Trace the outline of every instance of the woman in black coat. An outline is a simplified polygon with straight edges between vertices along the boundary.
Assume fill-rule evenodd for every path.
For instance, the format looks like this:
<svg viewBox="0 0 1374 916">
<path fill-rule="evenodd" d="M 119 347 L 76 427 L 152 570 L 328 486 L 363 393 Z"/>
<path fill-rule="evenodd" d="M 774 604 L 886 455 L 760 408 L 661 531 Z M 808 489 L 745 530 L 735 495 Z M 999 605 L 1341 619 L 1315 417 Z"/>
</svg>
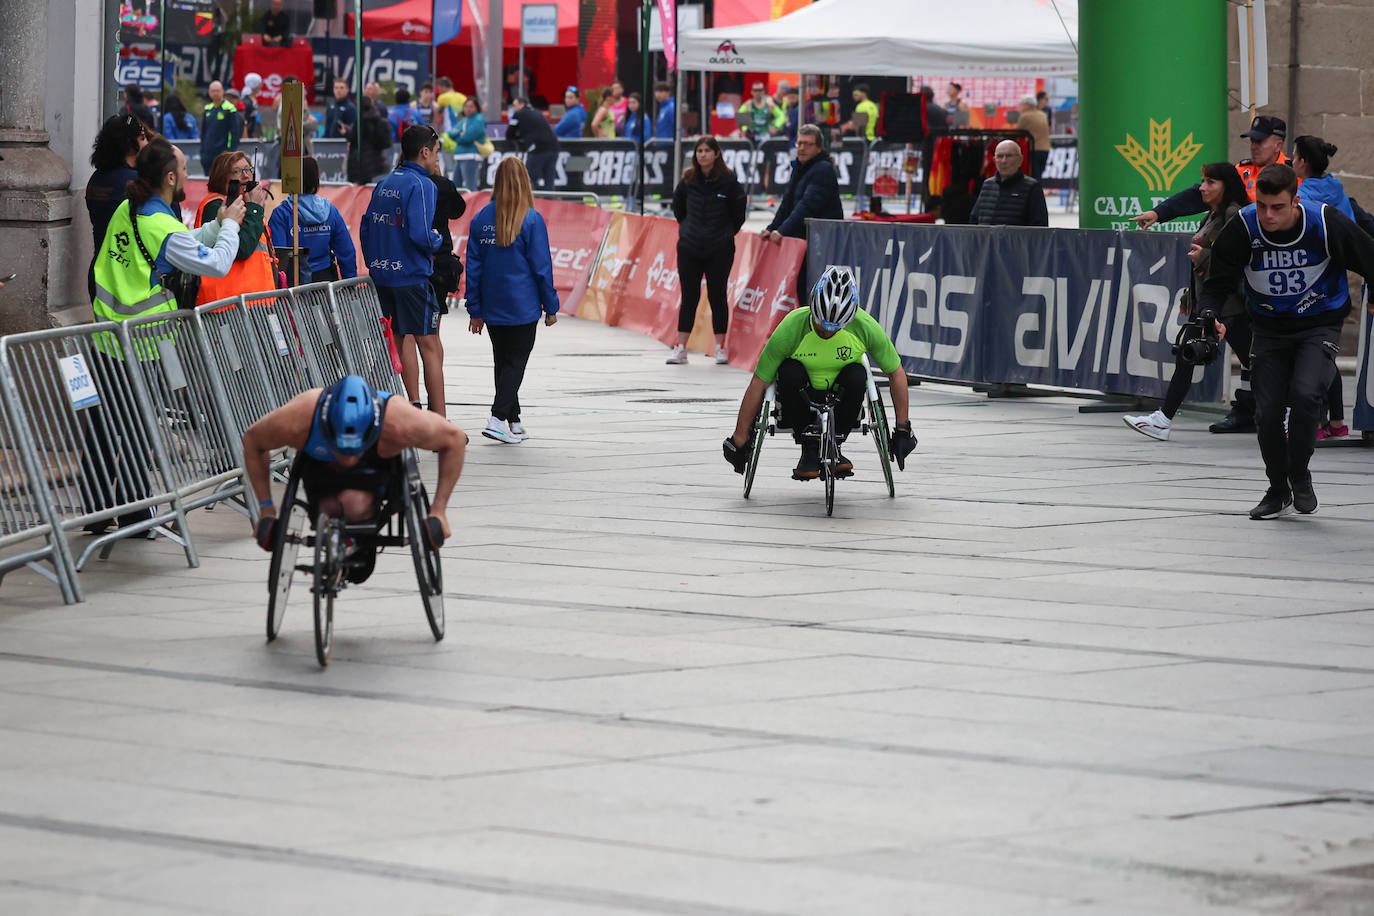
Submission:
<svg viewBox="0 0 1374 916">
<path fill-rule="evenodd" d="M 735 254 L 734 237 L 745 222 L 747 207 L 745 192 L 733 172 L 723 163 L 719 144 L 714 136 L 702 136 L 695 146 L 692 163 L 686 170 L 674 193 L 673 212 L 680 225 L 677 255 L 681 294 L 677 344 L 666 363 L 683 364 L 687 363 L 686 344 L 695 322 L 703 274 L 706 281 L 716 343 L 716 364 L 726 364 L 725 340 L 730 309 L 726 294 L 727 283 Z"/>
</svg>

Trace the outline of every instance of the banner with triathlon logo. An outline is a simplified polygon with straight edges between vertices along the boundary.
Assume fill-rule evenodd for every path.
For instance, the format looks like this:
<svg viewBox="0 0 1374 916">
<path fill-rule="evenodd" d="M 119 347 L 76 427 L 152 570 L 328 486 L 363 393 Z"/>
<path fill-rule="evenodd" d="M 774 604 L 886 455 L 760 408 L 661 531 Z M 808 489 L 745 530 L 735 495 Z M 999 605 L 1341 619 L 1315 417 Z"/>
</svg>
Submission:
<svg viewBox="0 0 1374 916">
<path fill-rule="evenodd" d="M 1089 230 L 963 227 L 809 220 L 809 257 L 813 273 L 830 264 L 851 266 L 858 277 L 862 307 L 875 316 L 891 336 L 908 372 L 925 376 L 977 383 L 1023 383 L 1163 398 L 1174 368 L 1171 346 L 1184 319 L 1178 314 L 1190 268 L 1187 240 L 1175 234 Z M 1190 400 L 1214 403 L 1222 399 L 1223 361 L 1196 372 Z"/>
</svg>

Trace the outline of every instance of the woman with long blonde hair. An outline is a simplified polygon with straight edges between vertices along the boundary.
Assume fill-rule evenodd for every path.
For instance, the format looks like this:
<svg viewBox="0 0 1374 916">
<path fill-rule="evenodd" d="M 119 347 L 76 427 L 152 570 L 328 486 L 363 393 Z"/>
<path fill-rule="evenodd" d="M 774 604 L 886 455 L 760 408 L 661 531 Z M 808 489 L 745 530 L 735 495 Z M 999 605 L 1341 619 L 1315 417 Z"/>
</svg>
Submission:
<svg viewBox="0 0 1374 916">
<path fill-rule="evenodd" d="M 528 438 L 521 421 L 519 393 L 541 313 L 546 327 L 556 323 L 560 303 L 554 286 L 548 232 L 542 216 L 535 210 L 531 180 L 522 160 L 510 155 L 498 164 L 491 200 L 472 220 L 465 253 L 467 306 L 471 332 L 480 335 L 486 327 L 493 351 L 495 393 L 489 421 L 482 435 L 505 444 L 518 444 Z"/>
</svg>

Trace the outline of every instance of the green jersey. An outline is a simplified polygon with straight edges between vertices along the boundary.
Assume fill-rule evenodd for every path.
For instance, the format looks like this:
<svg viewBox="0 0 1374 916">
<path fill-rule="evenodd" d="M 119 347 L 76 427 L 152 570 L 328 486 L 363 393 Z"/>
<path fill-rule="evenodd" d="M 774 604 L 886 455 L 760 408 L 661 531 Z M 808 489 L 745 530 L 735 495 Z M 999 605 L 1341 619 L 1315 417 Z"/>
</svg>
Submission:
<svg viewBox="0 0 1374 916">
<path fill-rule="evenodd" d="M 828 390 L 842 369 L 869 353 L 883 373 L 892 373 L 900 368 L 900 359 L 893 344 L 877 321 L 867 312 L 860 310 L 846 327 L 827 339 L 821 338 L 814 329 L 808 307 L 800 307 L 791 311 L 773 332 L 759 357 L 754 375 L 767 384 L 775 383 L 781 362 L 789 358 L 797 359 L 806 369 L 812 389 Z"/>
</svg>

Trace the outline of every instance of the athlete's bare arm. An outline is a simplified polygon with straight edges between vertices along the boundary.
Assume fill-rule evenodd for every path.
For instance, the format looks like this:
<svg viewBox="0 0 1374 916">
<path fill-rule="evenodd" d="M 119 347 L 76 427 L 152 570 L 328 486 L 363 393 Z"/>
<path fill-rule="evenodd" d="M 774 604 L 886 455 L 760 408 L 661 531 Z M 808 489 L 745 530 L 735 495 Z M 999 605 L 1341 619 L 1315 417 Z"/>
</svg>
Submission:
<svg viewBox="0 0 1374 916">
<path fill-rule="evenodd" d="M 451 534 L 446 517 L 447 504 L 461 474 L 468 437 L 463 430 L 436 413 L 414 407 L 400 398 L 393 397 L 388 405 L 378 449 L 379 456 L 391 457 L 410 447 L 435 451 L 439 458 L 438 479 L 431 499 L 430 516 L 440 520 L 445 538 Z"/>
<path fill-rule="evenodd" d="M 281 447 L 303 448 L 309 435 L 317 402 L 323 389 L 317 388 L 298 395 L 286 404 L 261 418 L 248 428 L 243 437 L 244 461 L 250 484 L 259 501 L 271 499 L 270 474 L 270 452 Z M 275 505 L 261 508 L 261 516 L 270 518 L 276 516 Z"/>
</svg>

